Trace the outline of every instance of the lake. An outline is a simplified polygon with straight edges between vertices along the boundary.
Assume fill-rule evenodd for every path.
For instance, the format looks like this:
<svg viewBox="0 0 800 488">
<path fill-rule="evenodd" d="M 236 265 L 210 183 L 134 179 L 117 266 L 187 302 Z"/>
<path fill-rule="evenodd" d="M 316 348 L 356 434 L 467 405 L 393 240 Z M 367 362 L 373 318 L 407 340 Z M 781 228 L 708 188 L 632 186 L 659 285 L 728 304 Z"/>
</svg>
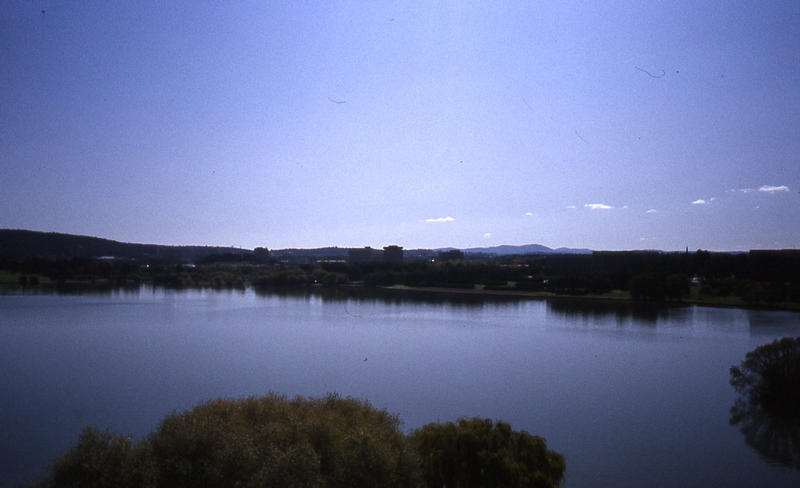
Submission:
<svg viewBox="0 0 800 488">
<path fill-rule="evenodd" d="M 770 438 L 748 444 L 737 426 L 729 425 L 729 410 L 737 397 L 728 382 L 728 368 L 741 362 L 748 351 L 781 336 L 800 336 L 800 313 L 692 306 L 659 308 L 600 302 L 490 298 L 352 289 L 285 293 L 247 291 L 173 290 L 144 287 L 103 293 L 55 294 L 8 291 L 0 298 L 0 487 L 35 480 L 50 461 L 75 442 L 82 427 L 89 424 L 139 436 L 153 430 L 164 415 L 214 397 L 240 397 L 273 391 L 288 395 L 323 395 L 328 392 L 362 398 L 401 417 L 406 431 L 430 422 L 476 416 L 500 419 L 547 439 L 549 448 L 562 452 L 566 461 L 566 486 L 800 486 L 800 472 L 767 451 L 782 439 Z"/>
</svg>

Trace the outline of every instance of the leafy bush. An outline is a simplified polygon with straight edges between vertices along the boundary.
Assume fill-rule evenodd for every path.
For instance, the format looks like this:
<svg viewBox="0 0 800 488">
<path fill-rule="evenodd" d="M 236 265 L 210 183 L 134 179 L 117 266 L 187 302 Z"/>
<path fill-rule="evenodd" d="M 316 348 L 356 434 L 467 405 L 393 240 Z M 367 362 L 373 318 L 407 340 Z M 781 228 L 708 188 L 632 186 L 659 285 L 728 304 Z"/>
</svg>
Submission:
<svg viewBox="0 0 800 488">
<path fill-rule="evenodd" d="M 329 487 L 416 486 L 416 461 L 405 437 L 399 430 L 397 418 L 364 402 L 334 395 L 313 399 L 296 398 L 291 400 L 272 394 L 264 397 L 235 400 L 215 399 L 188 411 L 168 414 L 154 433 L 139 441 L 89 428 L 83 431 L 77 445 L 53 464 L 50 475 L 36 487 L 191 487 L 266 486 L 277 487 L 320 486 Z"/>
<path fill-rule="evenodd" d="M 202 404 L 188 411 L 174 412 L 162 420 L 156 431 L 139 440 L 88 427 L 83 431 L 77 444 L 53 464 L 47 477 L 34 486 L 38 488 L 87 487 L 151 488 L 160 487 L 419 487 L 421 478 L 424 486 L 519 486 L 556 487 L 563 478 L 564 460 L 558 453 L 547 450 L 544 439 L 512 430 L 508 424 L 479 419 L 460 419 L 457 424 L 429 424 L 407 437 L 400 431 L 398 418 L 361 401 L 332 394 L 322 398 L 285 397 L 270 393 L 266 396 L 236 400 L 216 399 Z"/>
<path fill-rule="evenodd" d="M 53 487 L 76 488 L 80 487 L 109 488 L 116 487 L 123 488 L 146 487 L 156 486 L 151 456 L 146 443 L 134 442 L 131 438 L 88 427 L 83 430 L 76 445 L 53 463 L 49 477 L 34 486 L 39 487 Z"/>
<path fill-rule="evenodd" d="M 299 268 L 289 268 L 259 273 L 252 281 L 253 286 L 296 286 L 308 284 L 309 279 L 303 270 Z"/>
<path fill-rule="evenodd" d="M 745 360 L 737 367 L 730 367 L 730 382 L 735 389 L 746 398 L 749 403 L 757 404 L 772 413 L 782 415 L 800 416 L 800 337 L 796 338 L 786 337 L 758 347 L 746 355 Z"/>
<path fill-rule="evenodd" d="M 318 283 L 327 286 L 333 286 L 347 282 L 347 277 L 345 273 L 331 272 L 320 268 L 313 270 L 311 277 L 313 283 Z"/>
<path fill-rule="evenodd" d="M 457 423 L 431 423 L 413 432 L 411 438 L 420 457 L 422 476 L 425 485 L 432 487 L 453 486 L 466 488 L 473 487 L 558 487 L 563 479 L 565 464 L 562 456 L 556 452 L 547 450 L 545 439 L 533 436 L 524 431 L 513 431 L 507 423 L 485 419 L 474 418 L 470 419 L 459 419 Z"/>
</svg>

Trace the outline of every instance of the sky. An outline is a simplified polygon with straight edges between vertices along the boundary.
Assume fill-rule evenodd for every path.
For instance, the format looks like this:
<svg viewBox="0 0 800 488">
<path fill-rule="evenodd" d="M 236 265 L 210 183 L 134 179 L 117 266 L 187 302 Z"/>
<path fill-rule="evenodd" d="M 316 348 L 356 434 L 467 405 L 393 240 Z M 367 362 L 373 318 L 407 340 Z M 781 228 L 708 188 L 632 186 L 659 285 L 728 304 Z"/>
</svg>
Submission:
<svg viewBox="0 0 800 488">
<path fill-rule="evenodd" d="M 595 249 L 728 250 L 800 247 L 800 1 L 613 2 L 475 2 L 463 1 L 381 2 L 5 1 L 0 6 L 0 227 L 98 236 L 128 242 L 282 248 L 385 246 L 391 244 L 420 248 L 537 244 Z"/>
</svg>

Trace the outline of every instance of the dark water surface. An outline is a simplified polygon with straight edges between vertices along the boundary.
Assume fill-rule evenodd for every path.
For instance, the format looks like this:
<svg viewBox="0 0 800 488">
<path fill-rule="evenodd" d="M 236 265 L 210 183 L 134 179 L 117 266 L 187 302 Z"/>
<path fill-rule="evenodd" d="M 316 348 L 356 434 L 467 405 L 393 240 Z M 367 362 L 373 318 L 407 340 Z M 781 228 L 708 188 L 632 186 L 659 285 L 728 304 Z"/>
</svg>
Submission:
<svg viewBox="0 0 800 488">
<path fill-rule="evenodd" d="M 145 435 L 166 414 L 213 397 L 237 397 L 263 394 L 270 390 L 290 395 L 322 395 L 329 391 L 365 399 L 403 418 L 407 431 L 428 422 L 470 416 L 497 418 L 542 437 L 566 458 L 568 487 L 601 486 L 800 486 L 800 473 L 768 452 L 780 438 L 755 439 L 748 445 L 738 427 L 729 425 L 729 410 L 737 396 L 728 383 L 728 369 L 755 347 L 779 337 L 800 335 L 800 313 L 695 307 L 653 309 L 605 303 L 422 296 L 398 292 L 377 294 L 360 291 L 285 294 L 248 291 L 183 291 L 143 288 L 135 290 L 71 295 L 10 293 L 0 297 L 0 487 L 36 479 L 52 458 L 74 443 L 82 427 L 89 424 L 135 435 Z"/>
</svg>

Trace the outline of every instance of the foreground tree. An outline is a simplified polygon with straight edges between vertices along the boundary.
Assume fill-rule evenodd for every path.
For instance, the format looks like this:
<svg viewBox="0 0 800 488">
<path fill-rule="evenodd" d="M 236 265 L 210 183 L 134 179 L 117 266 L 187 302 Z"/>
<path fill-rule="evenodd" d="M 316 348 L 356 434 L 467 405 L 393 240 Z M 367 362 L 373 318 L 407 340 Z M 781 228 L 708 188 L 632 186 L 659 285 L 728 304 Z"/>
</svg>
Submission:
<svg viewBox="0 0 800 488">
<path fill-rule="evenodd" d="M 426 487 L 536 487 L 546 488 L 559 486 L 563 478 L 565 467 L 563 457 L 556 452 L 547 450 L 545 439 L 533 436 L 524 431 L 515 431 L 505 422 L 474 418 L 470 419 L 459 419 L 457 423 L 431 423 L 413 432 L 411 438 L 420 457 L 422 477 Z"/>
<path fill-rule="evenodd" d="M 278 487 L 320 486 L 329 487 L 416 486 L 416 461 L 396 417 L 360 401 L 333 395 L 323 398 L 297 398 L 290 400 L 278 395 L 238 400 L 213 400 L 187 411 L 168 415 L 153 434 L 137 442 L 124 437 L 90 428 L 84 430 L 77 445 L 55 462 L 48 477 L 36 486 L 41 487 L 259 487 L 263 486 Z"/>
<path fill-rule="evenodd" d="M 784 338 L 759 347 L 748 353 L 741 365 L 730 369 L 731 383 L 740 395 L 730 410 L 730 424 L 738 426 L 745 438 L 745 442 L 764 458 L 771 462 L 776 462 L 785 466 L 800 469 L 800 337 L 796 338 Z"/>
<path fill-rule="evenodd" d="M 733 387 L 750 403 L 757 404 L 772 413 L 779 415 L 800 416 L 800 337 L 796 338 L 787 337 L 758 347 L 747 354 L 740 366 L 730 367 L 730 381 Z"/>
<path fill-rule="evenodd" d="M 38 488 L 87 487 L 93 488 L 162 487 L 369 487 L 470 486 L 545 487 L 557 486 L 563 477 L 564 463 L 561 455 L 547 450 L 544 439 L 510 429 L 508 424 L 479 419 L 459 420 L 458 424 L 429 424 L 408 437 L 400 431 L 398 418 L 359 400 L 331 395 L 321 398 L 286 397 L 271 394 L 239 400 L 212 400 L 187 411 L 169 414 L 159 425 L 156 431 L 139 440 L 91 428 L 84 429 L 76 446 L 54 462 L 47 477 L 34 486 Z M 431 475 L 438 470 L 445 470 L 445 478 Z"/>
</svg>

